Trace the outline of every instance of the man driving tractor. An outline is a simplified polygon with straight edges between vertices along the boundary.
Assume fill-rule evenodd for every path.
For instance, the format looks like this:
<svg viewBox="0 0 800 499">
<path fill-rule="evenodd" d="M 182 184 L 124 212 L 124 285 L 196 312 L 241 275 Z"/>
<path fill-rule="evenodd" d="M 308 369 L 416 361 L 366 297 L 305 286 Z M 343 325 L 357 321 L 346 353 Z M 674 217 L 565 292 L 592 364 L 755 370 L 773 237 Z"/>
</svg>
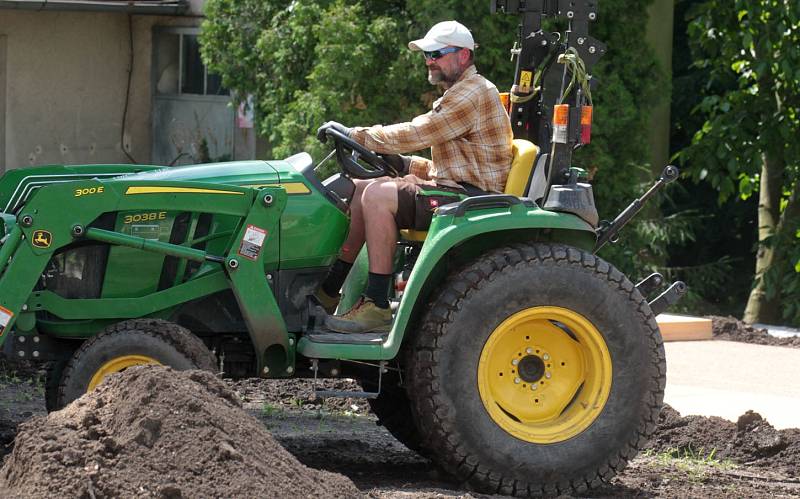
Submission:
<svg viewBox="0 0 800 499">
<path fill-rule="evenodd" d="M 409 43 L 410 50 L 422 52 L 428 71 L 428 82 L 445 90 L 444 95 L 433 103 L 432 110 L 405 123 L 382 126 L 348 128 L 336 122 L 329 122 L 320 127 L 317 136 L 324 140 L 326 129 L 332 128 L 371 150 L 381 154 L 399 173 L 397 178 L 384 177 L 371 180 L 354 180 L 356 188 L 350 211 L 350 231 L 339 256 L 317 294 L 325 309 L 332 313 L 339 301 L 339 291 L 365 241 L 368 249 L 369 275 L 365 293 L 350 310 L 341 315 L 329 316 L 325 322 L 329 330 L 345 333 L 388 331 L 392 318 L 388 296 L 398 229 L 427 230 L 436 207 L 464 196 L 503 192 L 511 164 L 513 135 L 508 115 L 501 102 L 495 85 L 479 74 L 473 63 L 475 44 L 469 29 L 455 21 L 444 21 L 433 26 L 423 38 Z M 431 159 L 398 155 L 431 147 Z"/>
</svg>

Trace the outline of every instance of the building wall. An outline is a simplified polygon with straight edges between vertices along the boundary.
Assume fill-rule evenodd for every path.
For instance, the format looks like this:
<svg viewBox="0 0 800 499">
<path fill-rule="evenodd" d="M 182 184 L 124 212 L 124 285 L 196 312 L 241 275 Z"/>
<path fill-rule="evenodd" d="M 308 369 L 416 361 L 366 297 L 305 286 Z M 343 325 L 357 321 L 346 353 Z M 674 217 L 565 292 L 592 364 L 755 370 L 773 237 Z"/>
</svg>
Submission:
<svg viewBox="0 0 800 499">
<path fill-rule="evenodd" d="M 0 16 L 0 38 L 5 37 L 5 63 L 6 85 L 5 114 L 5 157 L 0 157 L 1 170 L 44 164 L 131 163 L 123 148 L 139 163 L 149 163 L 151 151 L 151 63 L 153 26 L 198 25 L 202 19 L 194 17 L 132 16 L 134 58 L 124 138 L 122 121 L 130 60 L 129 15 L 108 13 L 3 10 Z"/>
</svg>

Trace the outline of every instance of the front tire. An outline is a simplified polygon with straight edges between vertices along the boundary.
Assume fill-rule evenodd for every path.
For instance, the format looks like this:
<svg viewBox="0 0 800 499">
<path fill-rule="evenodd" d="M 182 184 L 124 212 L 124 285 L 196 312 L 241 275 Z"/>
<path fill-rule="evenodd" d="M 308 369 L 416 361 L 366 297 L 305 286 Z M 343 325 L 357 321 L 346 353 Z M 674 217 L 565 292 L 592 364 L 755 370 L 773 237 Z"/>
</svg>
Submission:
<svg viewBox="0 0 800 499">
<path fill-rule="evenodd" d="M 663 399 L 666 371 L 662 340 L 650 307 L 632 283 L 611 265 L 589 253 L 564 245 L 528 244 L 498 249 L 448 278 L 425 317 L 408 360 L 412 409 L 421 437 L 433 453 L 433 459 L 448 472 L 484 492 L 514 495 L 553 495 L 584 492 L 604 482 L 623 469 L 654 430 Z"/>
<path fill-rule="evenodd" d="M 177 370 L 199 369 L 213 371 L 216 367 L 216 359 L 201 340 L 187 329 L 168 321 L 153 319 L 134 319 L 115 324 L 96 336 L 88 340 L 76 351 L 63 369 L 58 387 L 57 397 L 48 407 L 48 411 L 59 409 L 98 386 L 106 376 L 133 366 L 153 364 L 165 365 Z"/>
</svg>

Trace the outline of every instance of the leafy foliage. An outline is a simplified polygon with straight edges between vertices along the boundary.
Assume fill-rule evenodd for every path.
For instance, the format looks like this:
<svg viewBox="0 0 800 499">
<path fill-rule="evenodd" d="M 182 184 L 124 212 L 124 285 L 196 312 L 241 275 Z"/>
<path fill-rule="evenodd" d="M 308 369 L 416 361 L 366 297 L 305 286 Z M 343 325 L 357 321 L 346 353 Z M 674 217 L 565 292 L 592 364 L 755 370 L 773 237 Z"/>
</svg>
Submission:
<svg viewBox="0 0 800 499">
<path fill-rule="evenodd" d="M 773 0 L 707 0 L 694 6 L 690 13 L 689 35 L 695 67 L 707 77 L 699 89 L 703 97 L 693 112 L 703 120 L 693 137 L 692 144 L 681 153 L 695 180 L 709 183 L 716 190 L 720 204 L 735 196 L 742 200 L 759 195 L 759 250 L 757 264 L 757 281 L 748 305 L 756 320 L 780 320 L 770 310 L 782 311 L 783 318 L 800 324 L 800 309 L 795 301 L 800 286 L 800 232 L 800 201 L 797 197 L 800 176 L 800 72 L 800 3 Z"/>
<path fill-rule="evenodd" d="M 210 70 L 222 75 L 224 84 L 241 95 L 253 94 L 260 133 L 267 139 L 271 157 L 284 157 L 303 149 L 319 160 L 326 151 L 314 138 L 314 130 L 325 121 L 336 120 L 350 126 L 407 121 L 428 109 L 439 93 L 427 82 L 423 58 L 407 49 L 407 42 L 422 36 L 433 23 L 455 18 L 469 27 L 480 46 L 476 51 L 476 67 L 502 90 L 513 84 L 514 63 L 509 61 L 509 51 L 516 38 L 519 19 L 516 15 L 489 15 L 489 0 L 441 0 L 435 3 L 421 0 L 362 0 L 346 2 L 342 0 L 208 0 L 201 42 L 205 62 Z M 602 217 L 612 218 L 642 191 L 642 181 L 652 178 L 646 161 L 648 110 L 660 96 L 666 83 L 644 38 L 650 0 L 602 0 L 597 22 L 591 25 L 592 35 L 608 44 L 609 51 L 596 67 L 593 76 L 599 83 L 595 96 L 595 116 L 591 145 L 579 151 L 575 162 L 593 172 L 596 199 Z M 640 230 L 626 230 L 621 243 L 603 249 L 603 255 L 627 273 L 641 275 L 662 259 L 656 246 L 663 246 L 662 234 Z"/>
</svg>

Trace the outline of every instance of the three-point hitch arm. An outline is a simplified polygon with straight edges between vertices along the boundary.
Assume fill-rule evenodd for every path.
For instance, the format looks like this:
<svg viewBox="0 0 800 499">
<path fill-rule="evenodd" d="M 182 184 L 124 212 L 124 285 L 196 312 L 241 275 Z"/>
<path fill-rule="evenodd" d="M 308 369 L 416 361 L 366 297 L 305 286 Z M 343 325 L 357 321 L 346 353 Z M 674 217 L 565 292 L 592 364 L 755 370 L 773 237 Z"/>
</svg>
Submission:
<svg viewBox="0 0 800 499">
<path fill-rule="evenodd" d="M 548 185 L 568 183 L 573 150 L 590 141 L 592 112 L 591 85 L 592 68 L 606 51 L 605 45 L 588 34 L 589 24 L 597 19 L 598 0 L 491 0 L 491 11 L 520 15 L 522 20 L 519 26 L 518 41 L 512 51 L 512 57 L 517 56 L 515 78 L 510 97 L 510 116 L 515 138 L 527 139 L 539 145 L 542 151 L 549 151 Z M 544 32 L 542 22 L 545 17 L 566 19 L 568 26 L 563 40 L 560 33 Z"/>
</svg>

